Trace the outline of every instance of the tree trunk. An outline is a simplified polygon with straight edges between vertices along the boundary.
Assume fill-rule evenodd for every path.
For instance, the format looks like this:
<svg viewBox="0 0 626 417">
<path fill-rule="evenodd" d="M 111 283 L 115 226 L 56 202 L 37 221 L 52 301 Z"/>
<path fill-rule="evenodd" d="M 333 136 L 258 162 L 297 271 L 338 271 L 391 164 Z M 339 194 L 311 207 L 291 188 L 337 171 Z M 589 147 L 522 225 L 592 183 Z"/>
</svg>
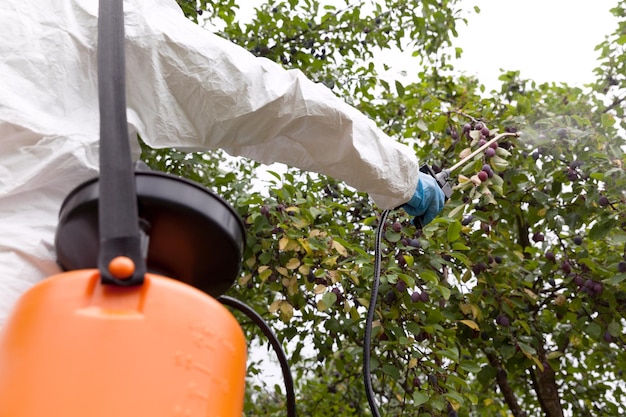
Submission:
<svg viewBox="0 0 626 417">
<path fill-rule="evenodd" d="M 536 367 L 531 369 L 531 374 L 534 388 L 546 417 L 563 417 L 563 411 L 554 372 L 549 365 L 546 358 L 546 354 L 542 339 L 537 349 L 539 359 L 544 365 L 543 371 Z"/>
<path fill-rule="evenodd" d="M 521 408 L 508 382 L 507 373 L 494 353 L 486 353 L 486 354 L 491 366 L 497 369 L 496 381 L 510 410 L 514 417 L 527 417 L 527 413 L 523 410 Z"/>
</svg>

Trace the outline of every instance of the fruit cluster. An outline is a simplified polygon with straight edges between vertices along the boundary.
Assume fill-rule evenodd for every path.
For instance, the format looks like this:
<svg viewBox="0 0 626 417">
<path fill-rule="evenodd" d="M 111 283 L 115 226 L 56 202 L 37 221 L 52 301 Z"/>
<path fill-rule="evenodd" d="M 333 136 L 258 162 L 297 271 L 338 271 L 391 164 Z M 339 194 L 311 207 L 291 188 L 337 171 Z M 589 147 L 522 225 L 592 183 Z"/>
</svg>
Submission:
<svg viewBox="0 0 626 417">
<path fill-rule="evenodd" d="M 471 177 L 471 181 L 476 185 L 480 185 L 493 177 L 494 173 L 492 166 L 501 167 L 506 161 L 497 157 L 499 146 L 498 141 L 493 141 L 494 133 L 484 123 L 479 121 L 473 124 L 467 123 L 462 128 L 463 135 L 470 141 L 472 147 L 479 149 L 484 147 L 489 143 L 488 147 L 484 148 L 483 159 L 483 164 L 481 170 Z M 472 152 L 472 148 L 467 148 L 461 153 L 461 157 L 468 155 Z M 507 132 L 514 133 L 508 129 Z"/>
<path fill-rule="evenodd" d="M 576 275 L 572 281 L 578 286 L 580 292 L 585 293 L 592 297 L 598 296 L 602 293 L 603 289 L 603 285 L 601 282 L 595 281 L 590 278 L 586 279 L 579 275 Z"/>
</svg>

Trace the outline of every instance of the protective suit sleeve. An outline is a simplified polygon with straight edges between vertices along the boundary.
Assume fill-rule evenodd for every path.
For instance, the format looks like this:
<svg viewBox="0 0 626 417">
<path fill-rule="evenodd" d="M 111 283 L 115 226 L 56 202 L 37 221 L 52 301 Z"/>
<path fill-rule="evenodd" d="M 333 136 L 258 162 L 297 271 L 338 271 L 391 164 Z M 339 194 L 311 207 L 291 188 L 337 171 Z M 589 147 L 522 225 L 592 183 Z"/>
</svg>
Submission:
<svg viewBox="0 0 626 417">
<path fill-rule="evenodd" d="M 321 173 L 343 181 L 361 191 L 367 192 L 381 208 L 395 208 L 408 201 L 416 190 L 418 179 L 418 162 L 412 150 L 385 135 L 370 119 L 337 97 L 326 86 L 309 81 L 299 70 L 286 70 L 269 60 L 260 58 L 188 21 L 172 0 L 126 2 L 128 92 L 129 120 L 137 129 L 147 143 L 154 147 L 175 147 L 196 150 L 222 148 L 232 155 L 243 156 L 265 163 L 280 162 L 306 170 Z"/>
</svg>

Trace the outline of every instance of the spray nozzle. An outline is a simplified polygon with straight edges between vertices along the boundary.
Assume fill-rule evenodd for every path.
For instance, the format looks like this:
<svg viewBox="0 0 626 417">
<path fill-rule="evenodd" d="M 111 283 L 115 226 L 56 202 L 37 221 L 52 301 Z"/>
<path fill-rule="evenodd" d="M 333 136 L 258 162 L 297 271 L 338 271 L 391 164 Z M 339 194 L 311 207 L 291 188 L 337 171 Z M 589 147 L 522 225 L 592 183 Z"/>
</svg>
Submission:
<svg viewBox="0 0 626 417">
<path fill-rule="evenodd" d="M 444 169 L 437 173 L 435 172 L 431 166 L 425 164 L 420 167 L 420 172 L 427 174 L 435 178 L 438 184 L 444 193 L 446 200 L 449 199 L 452 193 L 452 188 L 448 181 L 452 172 L 453 172 L 470 161 L 477 155 L 484 151 L 495 142 L 505 137 L 519 137 L 520 133 L 516 132 L 514 133 L 506 132 L 495 136 L 484 144 L 458 162 L 450 168 Z M 421 228 L 422 221 L 420 217 L 413 220 L 416 227 Z"/>
</svg>

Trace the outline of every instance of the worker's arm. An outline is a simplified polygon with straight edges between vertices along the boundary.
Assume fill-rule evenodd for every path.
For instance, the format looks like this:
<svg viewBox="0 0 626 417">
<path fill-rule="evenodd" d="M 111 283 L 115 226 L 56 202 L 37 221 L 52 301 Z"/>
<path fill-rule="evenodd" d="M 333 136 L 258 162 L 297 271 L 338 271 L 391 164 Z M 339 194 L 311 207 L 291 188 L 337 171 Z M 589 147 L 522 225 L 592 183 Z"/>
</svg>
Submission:
<svg viewBox="0 0 626 417">
<path fill-rule="evenodd" d="M 264 163 L 278 162 L 331 176 L 369 194 L 381 208 L 391 208 L 399 206 L 413 198 L 418 182 L 418 162 L 412 150 L 388 137 L 367 117 L 337 97 L 326 86 L 309 81 L 299 70 L 287 71 L 269 60 L 255 57 L 246 50 L 212 34 L 186 19 L 173 0 L 127 2 L 127 36 L 130 41 L 127 50 L 128 96 L 129 106 L 139 117 L 130 117 L 146 141 L 154 147 L 222 148 L 231 154 L 248 157 Z"/>
</svg>

